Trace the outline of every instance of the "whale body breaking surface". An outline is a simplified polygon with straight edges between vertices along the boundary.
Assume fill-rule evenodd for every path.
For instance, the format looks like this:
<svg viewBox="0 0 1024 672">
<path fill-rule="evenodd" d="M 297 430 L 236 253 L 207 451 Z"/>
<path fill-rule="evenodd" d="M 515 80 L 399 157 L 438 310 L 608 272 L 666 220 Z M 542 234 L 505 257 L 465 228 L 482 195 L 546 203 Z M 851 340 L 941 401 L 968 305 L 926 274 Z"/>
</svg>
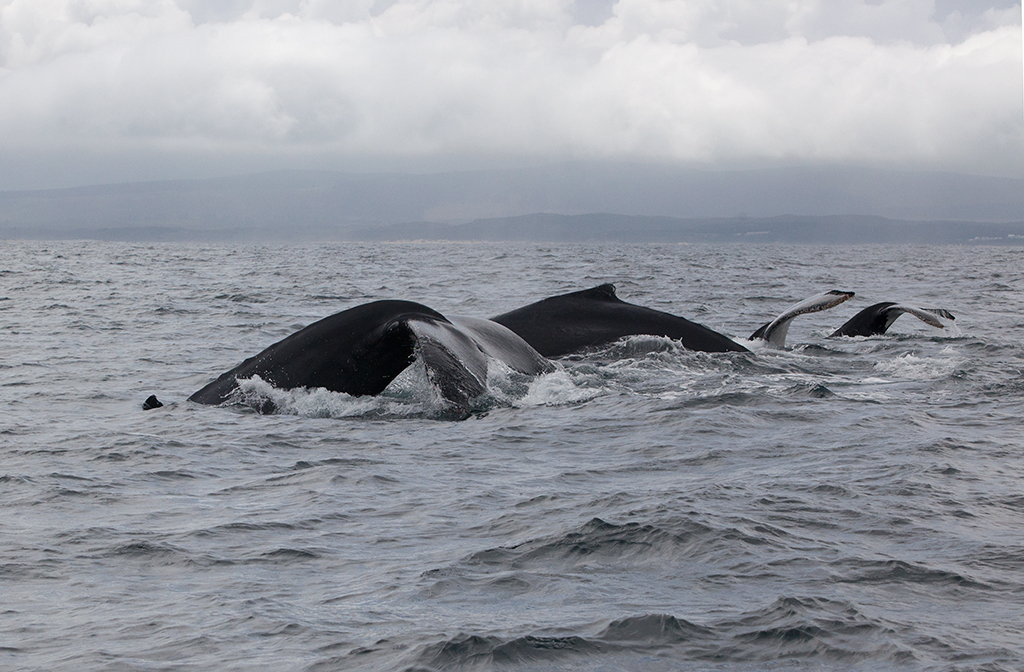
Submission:
<svg viewBox="0 0 1024 672">
<path fill-rule="evenodd" d="M 477 318 L 447 318 L 429 307 L 409 301 L 384 300 L 361 305 L 335 314 L 310 325 L 272 345 L 228 371 L 189 397 L 192 402 L 216 405 L 230 400 L 237 389 L 239 380 L 257 376 L 278 388 L 321 388 L 354 396 L 378 395 L 419 356 L 424 361 L 429 379 L 446 400 L 457 407 L 467 407 L 470 399 L 483 393 L 486 386 L 488 357 L 496 359 L 518 372 L 533 375 L 553 370 L 554 366 L 514 333 L 498 324 Z"/>
<path fill-rule="evenodd" d="M 613 285 L 603 284 L 594 288 L 547 298 L 521 308 L 490 318 L 515 332 L 546 357 L 559 357 L 590 347 L 598 347 L 632 335 L 661 336 L 678 340 L 685 349 L 706 352 L 744 352 L 748 350 L 730 338 L 707 327 L 675 315 L 625 302 L 618 298 Z"/>
<path fill-rule="evenodd" d="M 189 401 L 216 406 L 237 399 L 240 381 L 258 377 L 278 389 L 319 388 L 355 396 L 378 395 L 418 358 L 423 364 L 429 381 L 451 409 L 466 412 L 472 400 L 487 391 L 488 362 L 495 359 L 517 373 L 534 376 L 555 371 L 555 364 L 548 360 L 610 344 L 628 336 L 646 335 L 670 338 L 689 350 L 713 353 L 748 352 L 747 348 L 725 335 L 682 317 L 622 301 L 610 283 L 592 288 L 550 297 L 488 319 L 472 317 L 448 317 L 425 305 L 405 300 L 381 300 L 357 306 L 319 320 L 277 342 L 224 373 L 189 397 Z M 938 318 L 955 319 L 947 310 L 884 302 L 866 308 L 830 336 L 881 335 L 903 312 L 913 314 L 931 326 L 944 327 Z M 784 346 L 789 326 L 794 317 L 835 307 L 855 296 L 853 292 L 830 290 L 797 303 L 754 332 L 749 340 L 763 340 L 774 346 Z M 142 405 L 146 410 L 163 406 L 153 395 Z M 257 411 L 274 412 L 273 402 L 263 399 Z"/>
</svg>

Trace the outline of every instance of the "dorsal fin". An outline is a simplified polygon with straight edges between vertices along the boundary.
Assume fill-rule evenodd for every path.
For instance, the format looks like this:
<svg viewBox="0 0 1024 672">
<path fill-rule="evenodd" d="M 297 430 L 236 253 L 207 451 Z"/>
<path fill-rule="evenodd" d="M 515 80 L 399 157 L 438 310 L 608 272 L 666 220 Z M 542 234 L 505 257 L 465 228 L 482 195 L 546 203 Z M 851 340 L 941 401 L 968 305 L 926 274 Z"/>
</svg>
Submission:
<svg viewBox="0 0 1024 672">
<path fill-rule="evenodd" d="M 576 295 L 597 300 L 617 300 L 616 290 L 614 285 L 610 283 L 603 284 L 586 290 L 579 291 Z"/>
</svg>

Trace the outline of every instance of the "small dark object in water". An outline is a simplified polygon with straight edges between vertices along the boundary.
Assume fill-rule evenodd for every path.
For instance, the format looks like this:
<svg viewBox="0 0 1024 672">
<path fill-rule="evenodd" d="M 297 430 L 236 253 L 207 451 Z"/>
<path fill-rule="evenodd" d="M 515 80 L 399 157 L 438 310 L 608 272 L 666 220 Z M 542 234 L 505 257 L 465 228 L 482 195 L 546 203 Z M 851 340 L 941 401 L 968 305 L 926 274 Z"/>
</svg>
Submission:
<svg viewBox="0 0 1024 672">
<path fill-rule="evenodd" d="M 157 408 L 163 407 L 165 405 L 159 401 L 155 395 L 151 395 L 143 402 L 142 407 L 143 410 L 151 410 Z"/>
</svg>

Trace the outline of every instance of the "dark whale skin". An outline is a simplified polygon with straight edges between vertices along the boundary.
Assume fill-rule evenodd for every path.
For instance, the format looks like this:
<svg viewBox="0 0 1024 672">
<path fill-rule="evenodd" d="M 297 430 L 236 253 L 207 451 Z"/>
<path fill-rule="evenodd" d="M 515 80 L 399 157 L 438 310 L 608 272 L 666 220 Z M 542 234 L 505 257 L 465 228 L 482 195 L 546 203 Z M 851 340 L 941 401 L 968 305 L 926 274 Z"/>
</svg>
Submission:
<svg viewBox="0 0 1024 672">
<path fill-rule="evenodd" d="M 551 297 L 492 318 L 496 322 L 505 326 L 517 334 L 545 357 L 559 357 L 590 348 L 603 346 L 630 335 L 648 335 L 668 337 L 679 341 L 687 349 L 705 352 L 747 352 L 746 348 L 726 336 L 704 326 L 675 315 L 625 302 L 617 297 L 613 284 L 605 284 L 589 289 Z"/>
</svg>

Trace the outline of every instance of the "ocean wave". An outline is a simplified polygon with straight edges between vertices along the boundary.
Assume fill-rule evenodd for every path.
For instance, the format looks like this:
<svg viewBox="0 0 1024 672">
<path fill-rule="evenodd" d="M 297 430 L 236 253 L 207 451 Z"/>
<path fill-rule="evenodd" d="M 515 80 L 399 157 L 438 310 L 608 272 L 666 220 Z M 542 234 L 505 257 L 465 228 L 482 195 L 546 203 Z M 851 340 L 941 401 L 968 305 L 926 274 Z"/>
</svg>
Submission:
<svg viewBox="0 0 1024 672">
<path fill-rule="evenodd" d="M 965 588 L 988 590 L 992 586 L 957 571 L 932 568 L 919 563 L 913 563 L 900 560 L 883 560 L 845 559 L 828 565 L 837 573 L 832 580 L 843 583 L 870 584 L 888 583 L 904 585 L 915 584 L 947 585 Z"/>
<path fill-rule="evenodd" d="M 668 521 L 657 524 L 631 522 L 618 524 L 594 518 L 577 528 L 562 534 L 523 542 L 515 546 L 491 548 L 471 553 L 445 575 L 462 571 L 491 573 L 512 570 L 545 571 L 564 565 L 627 564 L 634 566 L 647 563 L 658 565 L 669 560 L 709 561 L 712 557 L 727 558 L 736 561 L 749 554 L 752 547 L 778 545 L 781 530 L 765 524 L 721 527 L 715 527 L 687 518 Z"/>
<path fill-rule="evenodd" d="M 601 653 L 608 647 L 602 647 L 600 643 L 574 636 L 565 637 L 528 635 L 509 640 L 503 640 L 499 637 L 462 634 L 424 647 L 417 657 L 413 669 L 437 670 L 470 669 L 493 665 L 521 665 L 556 661 L 573 655 Z"/>
<path fill-rule="evenodd" d="M 862 670 L 874 665 L 906 664 L 916 659 L 912 651 L 898 642 L 898 634 L 889 623 L 868 617 L 850 603 L 815 597 L 784 597 L 766 607 L 705 624 L 694 623 L 669 614 L 656 613 L 613 619 L 594 633 L 592 625 L 581 628 L 562 627 L 566 635 L 540 632 L 510 637 L 482 634 L 461 633 L 420 647 L 408 665 L 407 670 L 471 670 L 510 665 L 522 669 L 592 669 L 596 664 L 602 669 L 693 670 L 730 665 L 730 669 L 759 669 L 733 666 L 738 663 L 778 666 L 783 659 L 791 666 L 805 662 L 853 664 Z"/>
<path fill-rule="evenodd" d="M 801 658 L 864 663 L 867 658 L 878 662 L 910 662 L 915 658 L 912 652 L 898 642 L 898 634 L 887 622 L 867 616 L 849 602 L 820 597 L 782 597 L 766 607 L 731 620 L 714 623 L 713 630 L 728 634 L 726 649 L 717 652 L 732 659 L 757 661 Z"/>
</svg>

